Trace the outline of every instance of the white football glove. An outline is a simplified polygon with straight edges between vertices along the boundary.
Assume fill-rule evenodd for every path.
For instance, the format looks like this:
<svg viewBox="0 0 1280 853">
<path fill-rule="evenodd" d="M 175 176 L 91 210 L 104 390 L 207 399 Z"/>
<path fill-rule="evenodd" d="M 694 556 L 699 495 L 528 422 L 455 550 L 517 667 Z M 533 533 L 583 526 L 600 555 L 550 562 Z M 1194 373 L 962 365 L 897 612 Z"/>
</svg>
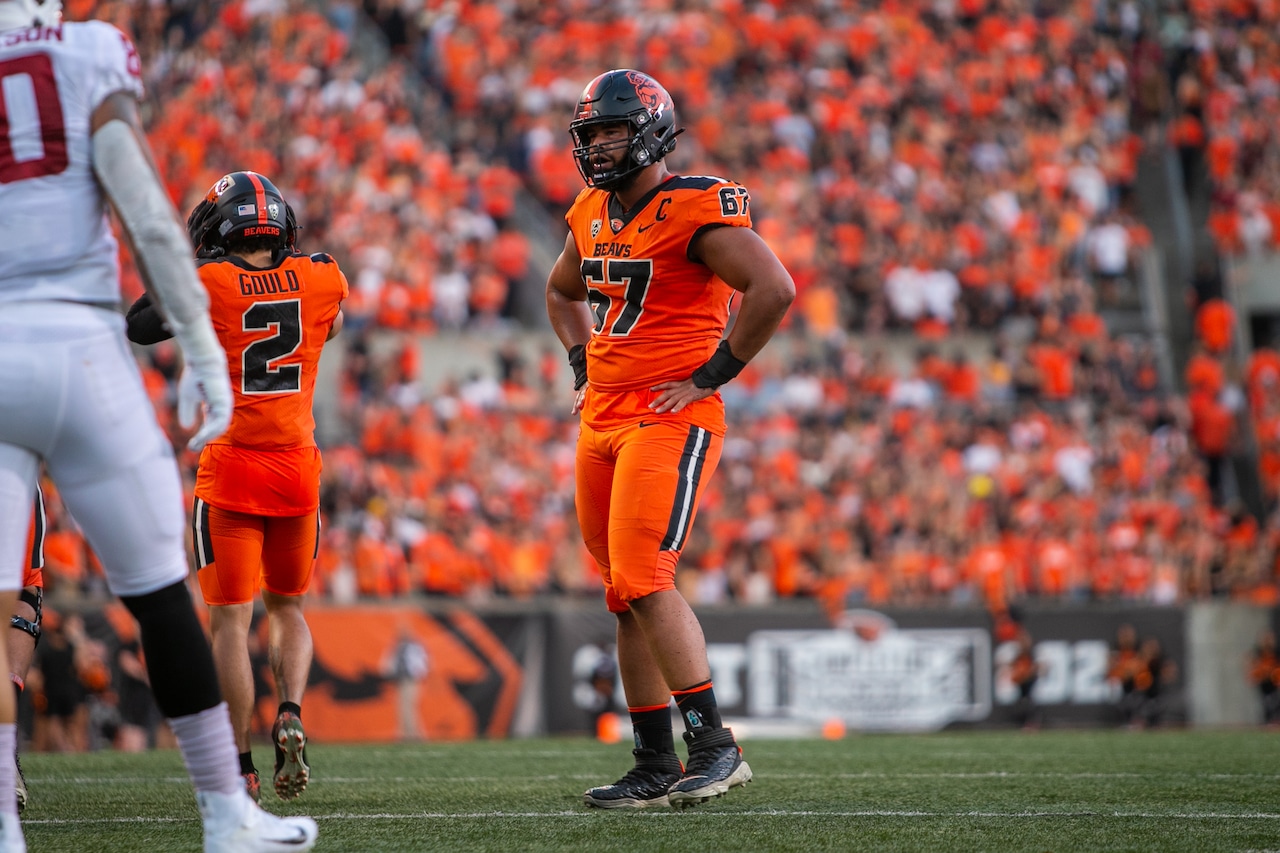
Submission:
<svg viewBox="0 0 1280 853">
<path fill-rule="evenodd" d="M 200 429 L 189 440 L 188 449 L 198 452 L 210 441 L 225 432 L 230 423 L 234 404 L 225 355 L 211 328 L 206 333 L 181 337 L 189 339 L 180 343 L 183 347 L 185 365 L 178 384 L 177 411 L 179 422 L 185 430 L 195 426 L 197 413 L 203 403 L 203 422 Z"/>
</svg>

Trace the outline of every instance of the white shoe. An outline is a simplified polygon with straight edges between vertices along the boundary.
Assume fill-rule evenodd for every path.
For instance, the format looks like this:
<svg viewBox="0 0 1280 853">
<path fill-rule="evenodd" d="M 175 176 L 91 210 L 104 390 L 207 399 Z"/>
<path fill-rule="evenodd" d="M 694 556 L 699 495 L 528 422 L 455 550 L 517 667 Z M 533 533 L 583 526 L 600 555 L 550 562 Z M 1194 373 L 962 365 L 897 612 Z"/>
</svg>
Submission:
<svg viewBox="0 0 1280 853">
<path fill-rule="evenodd" d="M 281 853 L 285 851 L 310 851 L 315 844 L 318 833 L 317 823 L 309 817 L 279 817 L 263 811 L 242 788 L 232 795 L 207 792 L 197 792 L 197 800 L 204 825 L 204 853 Z"/>
<path fill-rule="evenodd" d="M 0 813 L 0 853 L 26 853 L 27 847 L 17 815 Z"/>
</svg>

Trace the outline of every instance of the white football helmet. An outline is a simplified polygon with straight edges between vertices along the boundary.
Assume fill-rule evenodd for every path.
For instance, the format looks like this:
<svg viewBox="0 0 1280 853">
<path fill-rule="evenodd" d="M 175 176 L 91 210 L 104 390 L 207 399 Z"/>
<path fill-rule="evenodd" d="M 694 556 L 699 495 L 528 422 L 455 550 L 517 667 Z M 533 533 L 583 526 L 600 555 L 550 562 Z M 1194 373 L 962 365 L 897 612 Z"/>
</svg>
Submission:
<svg viewBox="0 0 1280 853">
<path fill-rule="evenodd" d="M 60 23 L 62 18 L 62 0 L 0 0 L 0 30 L 36 26 L 54 26 Z"/>
</svg>

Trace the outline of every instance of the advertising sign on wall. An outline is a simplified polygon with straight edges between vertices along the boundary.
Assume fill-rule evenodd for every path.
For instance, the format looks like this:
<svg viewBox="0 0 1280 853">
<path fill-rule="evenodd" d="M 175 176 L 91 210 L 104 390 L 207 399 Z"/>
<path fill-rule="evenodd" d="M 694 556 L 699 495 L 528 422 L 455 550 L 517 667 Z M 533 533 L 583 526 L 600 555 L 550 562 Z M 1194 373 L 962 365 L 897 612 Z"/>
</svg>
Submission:
<svg viewBox="0 0 1280 853">
<path fill-rule="evenodd" d="M 789 607 L 700 613 L 717 699 L 725 716 L 821 723 L 839 718 L 851 729 L 873 731 L 929 731 L 951 726 L 1003 727 L 1014 724 L 1018 691 L 1008 677 L 1016 643 L 995 641 L 990 616 L 981 610 L 851 610 L 833 624 L 818 608 Z M 1108 677 L 1111 644 L 1120 624 L 1132 624 L 1142 638 L 1156 640 L 1168 662 L 1184 659 L 1183 612 L 1177 609 L 1132 607 L 1105 609 L 1029 608 L 1019 615 L 1030 636 L 1040 674 L 1032 694 L 1038 720 L 1047 725 L 1114 725 L 1122 721 L 1119 685 Z M 546 723 L 551 731 L 590 730 L 590 703 L 598 699 L 590 680 L 600 657 L 614 654 L 612 617 L 576 612 L 573 618 L 552 612 L 548 656 Z M 1161 699 L 1165 722 L 1179 718 L 1179 685 L 1172 681 Z M 625 710 L 620 682 L 613 691 L 615 710 Z"/>
<path fill-rule="evenodd" d="M 782 717 L 819 723 L 837 718 L 856 729 L 908 731 L 938 730 L 955 721 L 984 719 L 990 714 L 990 645 L 987 633 L 979 629 L 898 630 L 885 620 L 884 630 L 869 639 L 849 630 L 753 632 L 748 643 L 748 715 L 755 717 Z"/>
<path fill-rule="evenodd" d="M 367 606 L 307 610 L 315 641 L 315 660 L 306 697 L 307 728 L 320 740 L 460 739 L 594 731 L 595 714 L 604 709 L 626 712 L 614 651 L 615 619 L 600 606 L 558 603 L 482 613 L 459 607 Z M 840 720 L 852 731 L 928 731 L 951 727 L 1006 727 L 1018 723 L 1018 690 L 1009 677 L 1017 644 L 995 636 L 990 616 L 982 610 L 850 610 L 834 622 L 810 602 L 765 607 L 699 611 L 717 697 L 725 717 L 810 724 Z M 1020 614 L 1040 673 L 1030 697 L 1043 725 L 1115 725 L 1122 721 L 1118 683 L 1108 677 L 1111 643 L 1120 624 L 1132 624 L 1142 638 L 1156 641 L 1174 674 L 1161 696 L 1163 721 L 1177 721 L 1183 687 L 1177 680 L 1177 663 L 1185 659 L 1184 612 L 1176 608 L 1029 608 Z M 262 717 L 268 726 L 275 710 L 264 653 L 258 656 Z"/>
</svg>

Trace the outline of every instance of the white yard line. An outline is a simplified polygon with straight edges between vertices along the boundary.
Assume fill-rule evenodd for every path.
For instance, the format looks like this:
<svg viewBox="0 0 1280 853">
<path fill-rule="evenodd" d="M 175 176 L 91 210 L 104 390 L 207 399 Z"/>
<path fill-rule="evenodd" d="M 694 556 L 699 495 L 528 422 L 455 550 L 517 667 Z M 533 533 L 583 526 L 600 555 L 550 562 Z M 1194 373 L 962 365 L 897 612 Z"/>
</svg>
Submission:
<svg viewBox="0 0 1280 853">
<path fill-rule="evenodd" d="M 1280 820 L 1280 813 L 1154 812 L 1035 812 L 878 810 L 797 810 L 775 809 L 724 812 L 700 811 L 690 815 L 674 810 L 653 810 L 639 811 L 643 817 L 686 819 L 690 817 L 714 817 L 738 819 L 745 817 L 956 818 L 1042 819 L 1046 818 L 1228 820 Z M 600 812 L 572 809 L 568 811 L 444 813 L 428 812 L 389 813 L 336 813 L 312 816 L 319 821 L 469 820 L 487 820 L 495 818 L 522 819 L 600 819 Z M 23 820 L 23 825 L 65 826 L 104 824 L 152 824 L 195 823 L 197 818 L 143 817 L 114 817 L 108 818 L 50 819 Z"/>
</svg>

